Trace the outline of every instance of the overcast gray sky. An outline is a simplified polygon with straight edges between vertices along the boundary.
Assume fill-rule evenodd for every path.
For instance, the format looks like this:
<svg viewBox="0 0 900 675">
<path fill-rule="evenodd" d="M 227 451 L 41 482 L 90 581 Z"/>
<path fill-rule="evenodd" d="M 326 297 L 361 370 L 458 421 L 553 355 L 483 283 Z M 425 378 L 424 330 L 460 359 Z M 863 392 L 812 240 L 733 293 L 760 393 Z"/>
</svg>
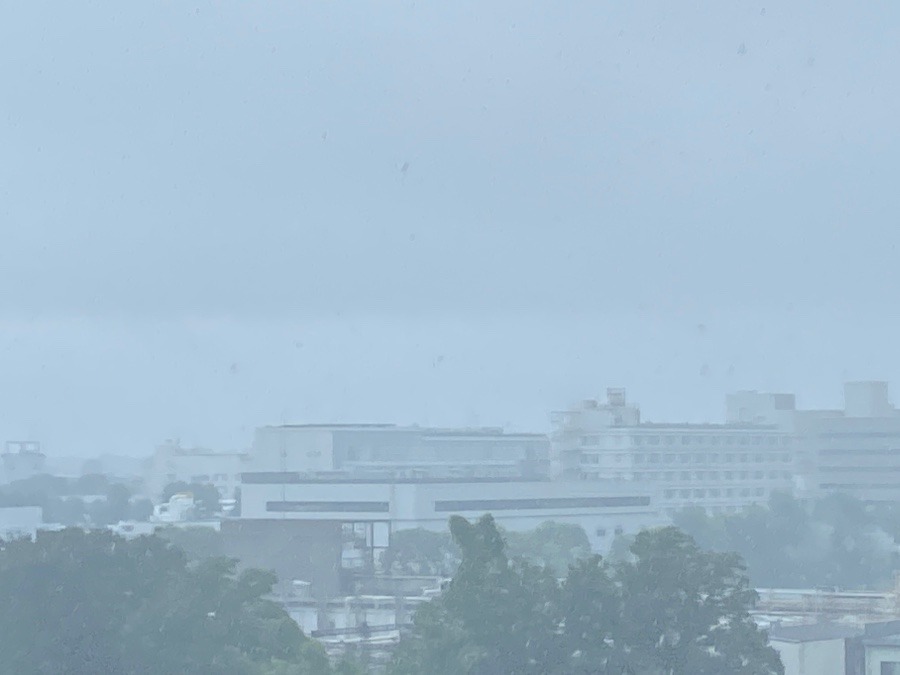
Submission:
<svg viewBox="0 0 900 675">
<path fill-rule="evenodd" d="M 0 436 L 43 439 L 51 453 L 145 452 L 166 435 L 223 448 L 247 444 L 253 425 L 288 420 L 510 424 L 513 428 L 545 429 L 548 410 L 613 385 L 628 385 L 653 419 L 718 419 L 723 392 L 737 388 L 795 389 L 808 404 L 838 405 L 842 377 L 880 377 L 900 384 L 896 315 L 900 120 L 900 6 L 892 2 L 796 2 L 788 3 L 434 3 L 22 3 L 6 6 L 0 26 L 0 381 Z"/>
</svg>

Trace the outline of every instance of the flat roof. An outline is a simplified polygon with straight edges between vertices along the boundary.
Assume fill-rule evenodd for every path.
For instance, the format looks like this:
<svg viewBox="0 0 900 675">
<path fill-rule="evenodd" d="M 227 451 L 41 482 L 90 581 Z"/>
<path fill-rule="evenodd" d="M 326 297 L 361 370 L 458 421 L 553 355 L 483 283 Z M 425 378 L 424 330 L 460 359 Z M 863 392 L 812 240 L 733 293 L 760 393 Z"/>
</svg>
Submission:
<svg viewBox="0 0 900 675">
<path fill-rule="evenodd" d="M 864 632 L 860 628 L 831 623 L 819 623 L 815 624 L 786 626 L 772 626 L 768 631 L 770 639 L 785 642 L 809 642 L 842 639 L 860 636 Z"/>
<path fill-rule="evenodd" d="M 241 476 L 241 482 L 248 484 L 454 484 L 477 483 L 546 483 L 553 482 L 549 478 L 539 477 L 426 477 L 419 478 L 363 477 L 313 477 L 303 476 L 298 472 L 243 472 Z"/>
<path fill-rule="evenodd" d="M 481 437 L 485 436 L 503 438 L 547 438 L 546 434 L 531 432 L 507 432 L 501 427 L 433 427 L 413 425 L 398 425 L 391 423 L 304 423 L 298 424 L 265 425 L 259 428 L 268 429 L 297 429 L 341 431 L 345 430 L 352 431 L 356 430 L 389 431 L 408 433 L 418 433 L 425 437 Z"/>
<path fill-rule="evenodd" d="M 723 431 L 736 430 L 743 431 L 747 430 L 758 431 L 781 431 L 776 425 L 733 423 L 699 423 L 657 422 L 643 422 L 638 425 L 626 427 L 614 427 L 612 428 L 642 429 L 665 430 L 663 429 L 684 430 L 700 430 Z"/>
<path fill-rule="evenodd" d="M 447 430 L 433 430 L 429 429 L 423 431 L 423 437 L 428 438 L 440 437 L 453 438 L 463 437 L 482 438 L 487 437 L 492 438 L 515 439 L 519 438 L 538 439 L 549 439 L 548 435 L 539 433 L 529 432 L 505 432 L 501 429 L 469 429 Z"/>
<path fill-rule="evenodd" d="M 866 646 L 875 646 L 896 647 L 900 647 L 900 634 L 895 635 L 890 635 L 881 637 L 865 638 L 862 643 Z"/>
<path fill-rule="evenodd" d="M 329 429 L 333 430 L 350 429 L 384 429 L 407 430 L 415 429 L 415 427 L 399 427 L 395 424 L 383 423 L 305 423 L 303 424 L 294 424 L 264 425 L 262 428 L 295 429 Z"/>
</svg>

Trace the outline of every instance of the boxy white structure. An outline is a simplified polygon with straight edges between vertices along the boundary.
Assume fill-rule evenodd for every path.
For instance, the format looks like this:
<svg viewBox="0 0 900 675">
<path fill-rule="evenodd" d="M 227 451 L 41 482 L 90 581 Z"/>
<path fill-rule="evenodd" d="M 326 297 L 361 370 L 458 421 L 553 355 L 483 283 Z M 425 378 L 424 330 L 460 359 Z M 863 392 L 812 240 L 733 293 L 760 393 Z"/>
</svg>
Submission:
<svg viewBox="0 0 900 675">
<path fill-rule="evenodd" d="M 489 512 L 501 526 L 512 531 L 530 530 L 547 521 L 579 525 L 584 529 L 595 552 L 606 552 L 616 534 L 634 533 L 664 523 L 651 490 L 645 486 L 621 483 L 504 479 L 308 479 L 295 472 L 267 472 L 243 474 L 241 520 L 297 520 L 383 523 L 391 531 L 418 528 L 440 531 L 447 529 L 449 518 L 458 514 L 471 520 Z"/>
<path fill-rule="evenodd" d="M 42 524 L 42 508 L 38 506 L 26 506 L 22 507 L 6 507 L 0 508 L 0 539 L 7 540 L 24 537 L 33 539 Z"/>
</svg>

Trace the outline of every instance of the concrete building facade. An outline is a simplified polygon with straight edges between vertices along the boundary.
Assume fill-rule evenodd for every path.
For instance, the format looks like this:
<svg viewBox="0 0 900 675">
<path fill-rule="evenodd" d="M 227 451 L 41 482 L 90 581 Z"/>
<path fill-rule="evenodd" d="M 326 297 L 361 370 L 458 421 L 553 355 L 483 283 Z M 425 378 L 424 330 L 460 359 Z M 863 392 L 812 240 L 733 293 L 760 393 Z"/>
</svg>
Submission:
<svg viewBox="0 0 900 675">
<path fill-rule="evenodd" d="M 33 539 L 42 527 L 43 517 L 43 509 L 38 506 L 24 506 L 22 507 L 0 507 L 0 540 L 9 540 L 19 538 L 29 538 Z"/>
<path fill-rule="evenodd" d="M 900 412 L 890 403 L 887 382 L 849 382 L 844 385 L 844 408 L 831 410 L 798 410 L 791 395 L 741 392 L 728 398 L 728 419 L 752 419 L 758 423 L 775 425 L 794 437 L 799 471 L 810 494 L 842 493 L 871 502 L 900 502 Z"/>
<path fill-rule="evenodd" d="M 40 443 L 35 441 L 7 441 L 3 452 L 0 456 L 0 483 L 8 483 L 18 480 L 27 479 L 44 472 L 46 460 L 46 456 L 42 451 Z"/>
<path fill-rule="evenodd" d="M 642 423 L 639 407 L 626 402 L 624 389 L 609 389 L 606 403 L 590 400 L 568 410 L 553 413 L 552 454 L 551 465 L 555 477 L 563 480 L 645 482 L 658 487 L 661 507 L 669 513 L 689 505 L 700 505 L 712 511 L 733 512 L 751 504 L 764 504 L 774 490 L 794 491 L 797 472 L 793 434 L 771 423 L 732 422 L 719 424 Z"/>
<path fill-rule="evenodd" d="M 232 498 L 240 484 L 240 474 L 248 469 L 248 454 L 239 452 L 218 452 L 200 448 L 184 449 L 176 441 L 167 441 L 156 448 L 147 465 L 144 476 L 144 490 L 148 497 L 157 500 L 166 486 L 174 482 L 213 484 L 223 498 Z"/>
<path fill-rule="evenodd" d="M 242 510 L 240 520 L 244 522 L 273 520 L 321 522 L 374 523 L 383 526 L 383 530 L 373 529 L 374 545 L 387 546 L 390 531 L 423 528 L 435 531 L 447 531 L 449 518 L 457 514 L 473 520 L 489 512 L 501 526 L 512 531 L 530 530 L 547 521 L 579 525 L 584 529 L 595 552 L 605 553 L 617 534 L 633 534 L 645 528 L 661 525 L 664 519 L 659 512 L 653 491 L 639 484 L 606 481 L 586 482 L 492 479 L 309 479 L 296 472 L 244 473 L 242 487 Z"/>
<path fill-rule="evenodd" d="M 501 478 L 546 476 L 549 472 L 549 439 L 543 434 L 512 434 L 496 428 L 444 429 L 374 424 L 348 425 L 288 425 L 259 427 L 256 431 L 251 454 L 252 471 L 293 471 L 307 476 L 330 475 L 412 478 L 421 477 L 494 477 Z"/>
<path fill-rule="evenodd" d="M 840 410 L 798 410 L 793 394 L 746 391 L 730 394 L 726 400 L 726 416 L 723 424 L 648 423 L 641 420 L 640 408 L 626 401 L 624 389 L 609 389 L 606 403 L 590 400 L 553 415 L 551 471 L 559 479 L 647 481 L 659 487 L 662 507 L 669 513 L 689 505 L 700 505 L 714 512 L 732 512 L 754 504 L 764 504 L 775 490 L 789 492 L 803 499 L 839 492 L 870 502 L 900 502 L 900 412 L 891 403 L 886 382 L 847 382 L 844 387 L 844 405 Z"/>
</svg>

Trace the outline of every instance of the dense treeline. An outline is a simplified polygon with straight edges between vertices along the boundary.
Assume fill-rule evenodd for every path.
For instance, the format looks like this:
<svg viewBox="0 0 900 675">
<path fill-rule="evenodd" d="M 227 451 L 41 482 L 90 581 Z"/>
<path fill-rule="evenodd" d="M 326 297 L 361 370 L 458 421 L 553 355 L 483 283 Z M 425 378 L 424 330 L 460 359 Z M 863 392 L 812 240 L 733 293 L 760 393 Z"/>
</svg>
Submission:
<svg viewBox="0 0 900 675">
<path fill-rule="evenodd" d="M 73 479 L 43 474 L 26 479 L 18 480 L 0 487 L 0 507 L 39 506 L 43 511 L 43 522 L 67 526 L 86 525 L 101 527 L 124 520 L 146 521 L 154 511 L 150 500 L 143 498 L 135 498 L 135 491 L 132 486 L 109 480 L 105 475 L 89 474 Z"/>
<path fill-rule="evenodd" d="M 99 474 L 87 474 L 77 478 L 68 478 L 46 474 L 40 474 L 30 478 L 14 481 L 0 487 L 0 507 L 37 506 L 43 508 L 43 522 L 71 526 L 103 527 L 126 520 L 147 521 L 153 513 L 153 504 L 150 499 L 138 496 L 138 485 L 112 481 L 107 476 Z M 211 518 L 222 511 L 218 490 L 210 484 L 175 482 L 165 487 L 159 499 L 164 502 L 178 492 L 189 492 L 194 496 L 195 504 L 192 516 L 198 519 Z"/>
<path fill-rule="evenodd" d="M 266 599 L 273 586 L 274 576 L 262 571 L 237 572 L 233 561 L 215 557 L 190 565 L 182 551 L 159 537 L 142 537 L 127 541 L 108 532 L 73 529 L 38 534 L 36 541 L 24 539 L 0 544 L 0 672 L 22 675 L 171 675 L 179 672 L 194 675 L 327 675 L 334 672 L 319 644 L 303 635 L 298 627 L 279 605 Z M 352 672 L 348 665 L 338 672 Z"/>
<path fill-rule="evenodd" d="M 897 541 L 900 530 L 900 507 L 891 504 L 869 505 L 844 495 L 831 495 L 810 503 L 803 503 L 787 495 L 775 493 L 766 507 L 755 507 L 736 514 L 710 516 L 701 508 L 690 508 L 679 512 L 674 519 L 675 525 L 696 539 L 700 546 L 713 550 L 738 552 L 746 562 L 752 582 L 757 587 L 806 587 L 879 588 L 889 586 L 896 571 L 900 568 Z"/>
<path fill-rule="evenodd" d="M 548 521 L 531 530 L 520 532 L 504 531 L 498 527 L 506 544 L 508 555 L 513 558 L 520 558 L 534 564 L 549 567 L 556 575 L 565 575 L 570 565 L 591 555 L 590 543 L 584 529 L 576 525 Z M 390 546 L 385 553 L 383 563 L 385 571 L 396 574 L 443 576 L 449 577 L 454 574 L 461 558 L 461 552 L 450 532 L 435 532 L 419 528 L 399 531 L 392 534 Z"/>
<path fill-rule="evenodd" d="M 548 525 L 514 537 L 510 546 L 489 515 L 473 524 L 457 516 L 451 520 L 452 543 L 458 553 L 453 578 L 443 596 L 419 609 L 412 634 L 402 641 L 391 669 L 395 675 L 569 674 L 700 675 L 726 672 L 741 675 L 780 675 L 781 664 L 748 614 L 755 598 L 738 555 L 702 551 L 691 538 L 672 527 L 640 533 L 618 562 L 586 554 L 584 532 L 565 526 Z M 349 662 L 333 668 L 319 645 L 305 636 L 279 605 L 269 600 L 275 577 L 260 571 L 237 572 L 234 562 L 214 555 L 215 542 L 198 542 L 192 557 L 159 535 L 127 540 L 105 531 L 86 532 L 75 528 L 0 544 L 0 672 L 147 675 L 178 673 L 229 675 L 303 675 L 359 672 Z M 564 577 L 551 564 L 568 564 Z"/>
<path fill-rule="evenodd" d="M 630 547 L 629 559 L 611 564 L 594 555 L 575 563 L 561 582 L 550 568 L 509 557 L 504 539 L 489 515 L 473 524 L 459 517 L 451 518 L 451 532 L 462 558 L 447 591 L 417 612 L 413 634 L 401 643 L 393 665 L 393 675 L 457 675 L 600 674 L 617 675 L 767 675 L 784 673 L 779 659 L 748 613 L 756 598 L 737 555 L 701 551 L 691 538 L 672 527 L 640 533 Z"/>
</svg>

